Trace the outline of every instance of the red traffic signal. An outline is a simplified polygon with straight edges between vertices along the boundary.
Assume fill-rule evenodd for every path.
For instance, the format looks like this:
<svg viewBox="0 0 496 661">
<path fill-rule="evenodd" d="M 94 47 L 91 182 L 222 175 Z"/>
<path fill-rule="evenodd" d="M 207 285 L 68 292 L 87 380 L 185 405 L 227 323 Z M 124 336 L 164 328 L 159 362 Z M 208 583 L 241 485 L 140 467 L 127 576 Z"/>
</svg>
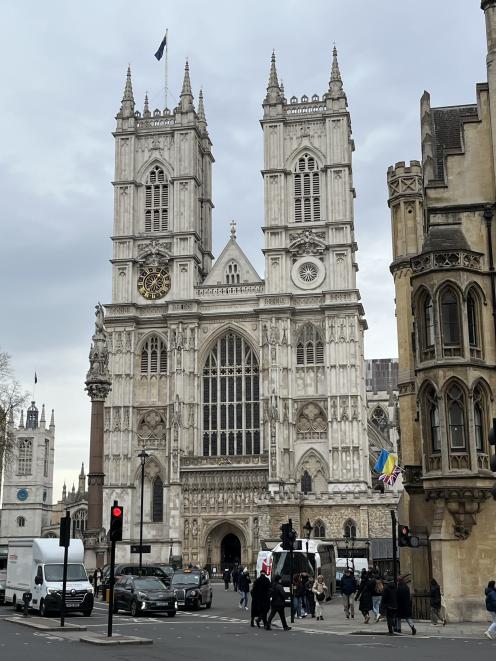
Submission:
<svg viewBox="0 0 496 661">
<path fill-rule="evenodd" d="M 111 542 L 116 542 L 122 540 L 123 523 L 123 507 L 118 505 L 117 501 L 116 500 L 111 508 L 109 536 Z"/>
<path fill-rule="evenodd" d="M 406 547 L 411 546 L 410 541 L 410 531 L 408 526 L 402 525 L 398 525 L 398 546 L 402 547 Z"/>
</svg>

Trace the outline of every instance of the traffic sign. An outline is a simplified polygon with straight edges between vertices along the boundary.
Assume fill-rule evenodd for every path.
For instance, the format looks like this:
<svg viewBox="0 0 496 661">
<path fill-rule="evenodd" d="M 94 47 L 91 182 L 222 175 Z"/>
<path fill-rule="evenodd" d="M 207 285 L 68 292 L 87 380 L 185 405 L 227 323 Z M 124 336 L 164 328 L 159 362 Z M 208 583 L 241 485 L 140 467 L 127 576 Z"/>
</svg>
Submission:
<svg viewBox="0 0 496 661">
<path fill-rule="evenodd" d="M 131 545 L 131 553 L 134 554 L 139 554 L 140 552 L 140 544 L 135 544 L 137 545 Z M 151 545 L 141 545 L 141 549 L 141 553 L 151 553 Z"/>
</svg>

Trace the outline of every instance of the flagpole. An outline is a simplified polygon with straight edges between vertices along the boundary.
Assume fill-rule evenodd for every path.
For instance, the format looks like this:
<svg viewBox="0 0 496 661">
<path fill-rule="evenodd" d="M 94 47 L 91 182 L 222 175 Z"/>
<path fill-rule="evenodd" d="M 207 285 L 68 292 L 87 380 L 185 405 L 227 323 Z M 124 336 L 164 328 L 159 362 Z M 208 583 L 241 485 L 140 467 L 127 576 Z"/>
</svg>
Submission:
<svg viewBox="0 0 496 661">
<path fill-rule="evenodd" d="M 165 51 L 165 87 L 164 91 L 165 103 L 165 108 L 167 108 L 168 98 L 168 29 L 166 29 L 165 40 L 166 38 Z"/>
</svg>

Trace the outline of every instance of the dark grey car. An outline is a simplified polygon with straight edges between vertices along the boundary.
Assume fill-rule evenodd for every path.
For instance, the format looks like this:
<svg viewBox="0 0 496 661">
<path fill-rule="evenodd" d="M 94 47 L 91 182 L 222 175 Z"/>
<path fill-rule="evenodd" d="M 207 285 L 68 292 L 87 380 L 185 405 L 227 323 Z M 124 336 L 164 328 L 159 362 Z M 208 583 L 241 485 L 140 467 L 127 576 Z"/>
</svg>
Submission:
<svg viewBox="0 0 496 661">
<path fill-rule="evenodd" d="M 130 576 L 122 575 L 116 582 L 114 590 L 114 614 L 121 610 L 129 611 L 133 617 L 146 612 L 166 612 L 169 617 L 174 617 L 177 611 L 177 605 L 175 592 L 165 587 L 162 581 L 155 577 L 146 577 Z"/>
</svg>

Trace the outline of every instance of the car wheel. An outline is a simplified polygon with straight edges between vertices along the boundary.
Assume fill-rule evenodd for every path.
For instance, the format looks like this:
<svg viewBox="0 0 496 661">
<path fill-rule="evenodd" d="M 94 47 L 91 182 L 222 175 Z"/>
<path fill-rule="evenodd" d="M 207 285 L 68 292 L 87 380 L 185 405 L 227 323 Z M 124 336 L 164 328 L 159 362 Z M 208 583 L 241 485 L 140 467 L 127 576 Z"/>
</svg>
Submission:
<svg viewBox="0 0 496 661">
<path fill-rule="evenodd" d="M 204 605 L 207 607 L 205 608 L 210 609 L 212 605 L 212 599 Z"/>
<path fill-rule="evenodd" d="M 198 599 L 194 602 L 193 606 L 193 610 L 198 611 L 200 607 L 200 600 Z"/>
<path fill-rule="evenodd" d="M 167 614 L 168 617 L 175 617 L 176 613 L 176 611 L 168 611 Z"/>
<path fill-rule="evenodd" d="M 83 613 L 84 616 L 87 617 L 91 616 L 92 612 L 92 609 L 87 609 L 89 610 L 84 610 Z M 115 613 L 115 610 L 114 611 Z"/>
<path fill-rule="evenodd" d="M 138 614 L 138 606 L 137 601 L 133 601 L 131 605 L 131 610 L 130 608 L 131 615 L 132 617 L 136 617 Z"/>
<path fill-rule="evenodd" d="M 40 603 L 39 612 L 41 617 L 47 617 L 48 613 L 46 609 L 44 600 L 41 600 Z"/>
</svg>

